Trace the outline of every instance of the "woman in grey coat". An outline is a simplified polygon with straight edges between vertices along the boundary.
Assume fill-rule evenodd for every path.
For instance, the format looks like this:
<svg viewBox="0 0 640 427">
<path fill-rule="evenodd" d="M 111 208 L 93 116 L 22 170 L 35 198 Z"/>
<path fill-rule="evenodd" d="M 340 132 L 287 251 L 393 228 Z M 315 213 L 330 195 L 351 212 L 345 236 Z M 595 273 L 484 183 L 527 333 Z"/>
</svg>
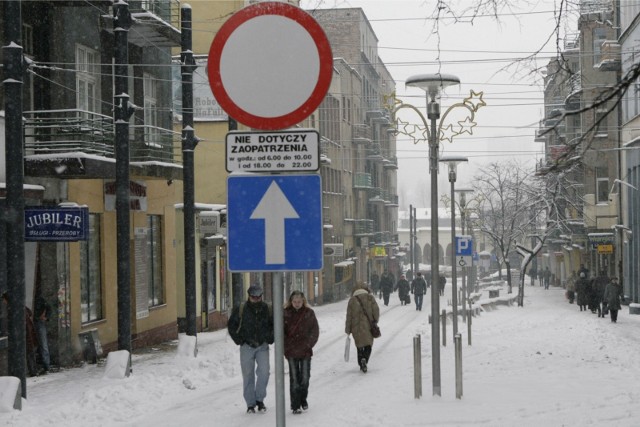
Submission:
<svg viewBox="0 0 640 427">
<path fill-rule="evenodd" d="M 610 312 L 611 321 L 615 323 L 617 322 L 617 318 L 618 312 L 621 308 L 621 300 L 623 296 L 622 286 L 618 283 L 618 279 L 614 277 L 610 281 L 607 285 L 605 289 L 604 296 L 604 300 L 607 304 L 608 309 Z"/>
<path fill-rule="evenodd" d="M 359 282 L 356 286 L 348 303 L 346 316 L 345 331 L 347 335 L 352 334 L 355 345 L 357 349 L 357 360 L 362 372 L 367 372 L 367 366 L 371 353 L 374 337 L 372 336 L 369 318 L 373 321 L 377 323 L 379 319 L 379 307 L 374 297 L 364 283 Z"/>
</svg>

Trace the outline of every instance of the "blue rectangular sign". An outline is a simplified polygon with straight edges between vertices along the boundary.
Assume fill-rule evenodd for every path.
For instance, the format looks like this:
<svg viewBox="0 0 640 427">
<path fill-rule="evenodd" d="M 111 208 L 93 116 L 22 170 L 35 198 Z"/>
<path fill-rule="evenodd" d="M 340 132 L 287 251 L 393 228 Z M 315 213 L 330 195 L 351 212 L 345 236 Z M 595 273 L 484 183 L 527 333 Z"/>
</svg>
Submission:
<svg viewBox="0 0 640 427">
<path fill-rule="evenodd" d="M 473 250 L 472 240 L 471 236 L 455 236 L 455 253 L 456 257 L 461 256 L 467 256 L 471 257 Z"/>
<path fill-rule="evenodd" d="M 88 207 L 38 208 L 25 208 L 25 241 L 72 241 L 87 240 L 89 232 Z"/>
<path fill-rule="evenodd" d="M 320 176 L 316 174 L 304 175 L 230 175 L 227 180 L 227 229 L 228 267 L 230 271 L 314 271 L 322 269 L 323 256 L 321 185 Z"/>
</svg>

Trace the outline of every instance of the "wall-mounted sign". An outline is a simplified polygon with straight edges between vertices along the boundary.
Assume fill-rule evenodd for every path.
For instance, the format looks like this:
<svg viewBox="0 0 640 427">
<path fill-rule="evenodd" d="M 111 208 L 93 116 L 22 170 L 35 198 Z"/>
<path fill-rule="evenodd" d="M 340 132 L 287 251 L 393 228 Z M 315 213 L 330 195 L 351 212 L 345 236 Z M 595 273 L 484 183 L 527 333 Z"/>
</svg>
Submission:
<svg viewBox="0 0 640 427">
<path fill-rule="evenodd" d="M 25 241 L 72 241 L 87 240 L 89 235 L 88 207 L 41 208 L 25 208 Z"/>
<path fill-rule="evenodd" d="M 381 246 L 375 246 L 370 249 L 370 256 L 373 257 L 386 257 L 387 253 L 385 247 Z"/>
<path fill-rule="evenodd" d="M 129 181 L 129 200 L 130 210 L 135 211 L 147 211 L 147 188 L 145 182 L 135 181 Z M 105 209 L 107 211 L 115 211 L 116 197 L 116 181 L 106 181 L 104 185 Z"/>
</svg>

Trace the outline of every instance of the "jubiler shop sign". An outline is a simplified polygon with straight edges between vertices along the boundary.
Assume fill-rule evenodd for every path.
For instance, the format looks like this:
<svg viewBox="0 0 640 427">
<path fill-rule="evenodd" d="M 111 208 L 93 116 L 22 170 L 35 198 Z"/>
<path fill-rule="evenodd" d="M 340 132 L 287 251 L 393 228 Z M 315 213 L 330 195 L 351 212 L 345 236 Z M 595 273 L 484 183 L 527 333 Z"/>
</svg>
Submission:
<svg viewBox="0 0 640 427">
<path fill-rule="evenodd" d="M 88 239 L 88 215 L 88 207 L 66 207 L 64 208 L 25 208 L 25 241 L 76 241 Z"/>
</svg>

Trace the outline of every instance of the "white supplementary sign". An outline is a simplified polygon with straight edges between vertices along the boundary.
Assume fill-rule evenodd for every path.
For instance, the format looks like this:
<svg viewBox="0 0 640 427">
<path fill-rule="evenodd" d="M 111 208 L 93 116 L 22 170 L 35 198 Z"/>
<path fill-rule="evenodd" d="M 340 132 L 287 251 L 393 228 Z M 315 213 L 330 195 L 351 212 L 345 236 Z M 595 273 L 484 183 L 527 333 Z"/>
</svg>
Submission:
<svg viewBox="0 0 640 427">
<path fill-rule="evenodd" d="M 254 172 L 315 171 L 319 170 L 319 135 L 317 131 L 309 129 L 304 130 L 296 129 L 296 130 L 273 132 L 229 132 L 226 137 L 226 168 L 227 172 L 239 171 Z"/>
</svg>

